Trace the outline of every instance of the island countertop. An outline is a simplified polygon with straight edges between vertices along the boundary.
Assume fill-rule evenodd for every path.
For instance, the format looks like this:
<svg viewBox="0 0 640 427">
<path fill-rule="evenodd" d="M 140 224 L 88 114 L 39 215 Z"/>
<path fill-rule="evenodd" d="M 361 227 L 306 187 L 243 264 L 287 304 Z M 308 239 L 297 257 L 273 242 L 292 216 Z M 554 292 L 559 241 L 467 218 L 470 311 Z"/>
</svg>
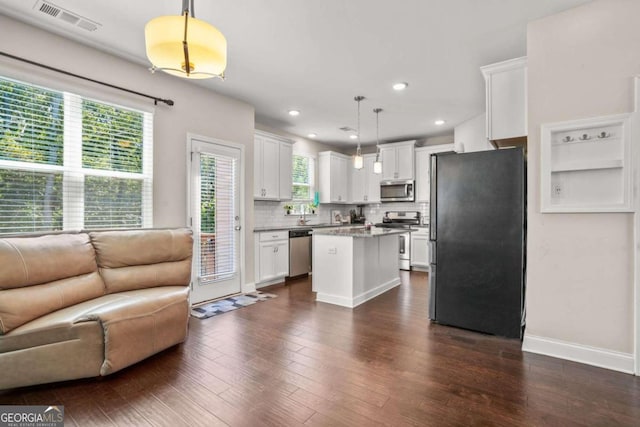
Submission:
<svg viewBox="0 0 640 427">
<path fill-rule="evenodd" d="M 347 237 L 354 237 L 358 238 L 367 237 L 375 237 L 406 233 L 413 231 L 409 229 L 387 228 L 383 228 L 373 227 L 368 230 L 364 227 L 343 227 L 339 228 L 315 229 L 313 231 L 313 235 L 323 235 Z"/>
</svg>

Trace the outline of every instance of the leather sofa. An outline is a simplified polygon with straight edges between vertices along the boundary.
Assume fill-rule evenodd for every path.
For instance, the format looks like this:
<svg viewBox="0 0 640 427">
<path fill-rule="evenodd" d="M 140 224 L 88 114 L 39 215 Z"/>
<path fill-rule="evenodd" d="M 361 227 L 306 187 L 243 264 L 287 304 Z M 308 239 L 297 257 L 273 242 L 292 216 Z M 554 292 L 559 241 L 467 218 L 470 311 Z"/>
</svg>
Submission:
<svg viewBox="0 0 640 427">
<path fill-rule="evenodd" d="M 192 235 L 189 229 L 154 230 L 139 230 L 74 232 L 0 239 L 0 389 L 111 374 L 185 340 L 189 314 L 188 298 L 191 278 Z"/>
</svg>

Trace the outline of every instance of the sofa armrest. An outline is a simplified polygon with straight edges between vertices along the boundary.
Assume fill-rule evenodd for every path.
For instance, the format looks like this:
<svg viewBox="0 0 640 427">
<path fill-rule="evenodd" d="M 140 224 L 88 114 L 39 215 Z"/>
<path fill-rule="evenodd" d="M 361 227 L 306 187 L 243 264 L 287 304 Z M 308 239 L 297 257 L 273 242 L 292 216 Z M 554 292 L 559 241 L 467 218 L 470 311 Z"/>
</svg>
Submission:
<svg viewBox="0 0 640 427">
<path fill-rule="evenodd" d="M 104 362 L 100 371 L 101 375 L 110 374 L 148 357 L 166 348 L 184 341 L 186 334 L 189 315 L 188 287 L 179 286 L 167 286 L 163 287 L 144 289 L 119 293 L 118 295 L 125 297 L 110 304 L 100 307 L 76 321 L 98 320 L 103 328 L 105 344 Z"/>
</svg>

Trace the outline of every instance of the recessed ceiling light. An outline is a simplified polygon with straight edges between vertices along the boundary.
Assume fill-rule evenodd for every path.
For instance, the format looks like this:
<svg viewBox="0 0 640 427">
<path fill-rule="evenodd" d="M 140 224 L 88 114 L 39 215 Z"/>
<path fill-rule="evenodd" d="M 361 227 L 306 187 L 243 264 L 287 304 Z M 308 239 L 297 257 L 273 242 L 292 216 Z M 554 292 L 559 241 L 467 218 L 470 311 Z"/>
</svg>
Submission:
<svg viewBox="0 0 640 427">
<path fill-rule="evenodd" d="M 289 110 L 288 113 L 290 116 L 296 116 L 300 115 L 300 111 L 296 110 Z"/>
<path fill-rule="evenodd" d="M 307 136 L 310 138 L 314 138 L 317 137 L 317 134 L 313 133 L 309 133 Z"/>
<path fill-rule="evenodd" d="M 407 88 L 408 87 L 408 83 L 404 82 L 399 82 L 392 85 L 393 89 L 397 91 L 401 91 Z"/>
<path fill-rule="evenodd" d="M 348 137 L 351 139 L 357 139 L 358 137 L 358 135 L 356 134 L 352 134 Z"/>
<path fill-rule="evenodd" d="M 440 126 L 444 124 L 445 124 L 445 120 L 439 119 L 434 122 L 434 124 Z"/>
</svg>

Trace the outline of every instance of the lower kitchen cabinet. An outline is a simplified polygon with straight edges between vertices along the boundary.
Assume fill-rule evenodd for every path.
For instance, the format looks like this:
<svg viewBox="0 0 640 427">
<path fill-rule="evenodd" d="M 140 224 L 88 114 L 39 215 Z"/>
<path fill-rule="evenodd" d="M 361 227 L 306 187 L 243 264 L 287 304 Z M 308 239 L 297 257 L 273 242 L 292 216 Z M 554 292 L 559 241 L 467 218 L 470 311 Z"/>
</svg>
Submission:
<svg viewBox="0 0 640 427">
<path fill-rule="evenodd" d="M 288 231 L 258 232 L 256 238 L 255 262 L 256 268 L 255 277 L 256 287 L 264 286 L 278 282 L 289 274 L 289 248 Z"/>
<path fill-rule="evenodd" d="M 412 268 L 418 267 L 418 269 L 428 269 L 430 261 L 429 246 L 429 228 L 421 228 L 411 233 L 411 264 Z"/>
</svg>

